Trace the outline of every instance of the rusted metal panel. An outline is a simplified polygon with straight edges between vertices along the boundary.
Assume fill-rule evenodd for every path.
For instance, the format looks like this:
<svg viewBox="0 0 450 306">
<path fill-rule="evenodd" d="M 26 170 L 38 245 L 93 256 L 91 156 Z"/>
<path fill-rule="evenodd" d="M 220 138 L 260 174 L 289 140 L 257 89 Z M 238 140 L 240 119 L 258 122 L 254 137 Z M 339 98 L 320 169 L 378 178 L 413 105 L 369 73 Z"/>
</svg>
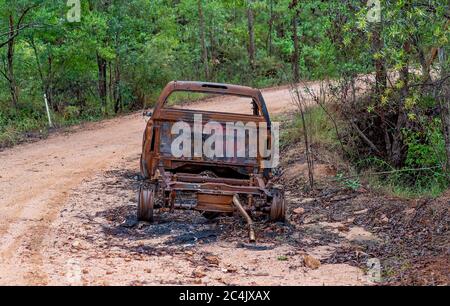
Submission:
<svg viewBox="0 0 450 306">
<path fill-rule="evenodd" d="M 157 121 L 166 122 L 171 121 L 175 122 L 178 121 L 193 122 L 195 114 L 202 114 L 203 123 L 205 123 L 212 120 L 220 122 L 237 122 L 239 121 L 246 122 L 250 121 L 255 122 L 266 122 L 265 118 L 261 116 L 257 115 L 240 114 L 220 112 L 203 111 L 199 110 L 177 109 L 170 108 L 168 109 L 162 109 L 158 118 Z"/>
<path fill-rule="evenodd" d="M 233 199 L 233 195 L 225 195 L 219 194 L 221 195 L 206 193 L 197 193 L 197 203 L 196 210 L 203 211 L 215 212 L 228 213 L 233 212 L 233 208 L 232 203 Z"/>
</svg>

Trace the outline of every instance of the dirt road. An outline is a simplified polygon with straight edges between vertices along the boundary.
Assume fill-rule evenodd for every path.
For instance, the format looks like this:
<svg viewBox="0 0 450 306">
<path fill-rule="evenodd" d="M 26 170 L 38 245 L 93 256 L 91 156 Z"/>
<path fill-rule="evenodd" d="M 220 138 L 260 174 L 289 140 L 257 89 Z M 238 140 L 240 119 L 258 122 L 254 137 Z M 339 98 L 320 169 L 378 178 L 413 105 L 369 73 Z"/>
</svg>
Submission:
<svg viewBox="0 0 450 306">
<path fill-rule="evenodd" d="M 306 269 L 303 264 L 303 251 L 290 244 L 262 241 L 256 246 L 241 245 L 239 237 L 227 235 L 236 230 L 235 236 L 245 237 L 244 226 L 233 219 L 225 218 L 212 223 L 193 213 L 177 213 L 173 216 L 160 216 L 155 225 L 139 224 L 134 220 L 135 196 L 138 174 L 138 161 L 145 122 L 141 115 L 134 114 L 128 116 L 93 124 L 34 143 L 21 145 L 0 153 L 0 284 L 37 284 L 41 285 L 70 284 L 201 284 L 290 284 L 294 285 L 313 284 L 361 284 L 366 282 L 361 270 L 347 265 L 323 265 L 317 270 Z M 286 88 L 265 90 L 264 94 L 271 114 L 284 112 L 291 108 L 290 95 Z M 251 106 L 241 100 L 228 104 L 228 98 L 204 101 L 194 105 L 197 109 L 243 111 Z M 324 250 L 318 247 L 316 256 L 320 257 Z"/>
</svg>

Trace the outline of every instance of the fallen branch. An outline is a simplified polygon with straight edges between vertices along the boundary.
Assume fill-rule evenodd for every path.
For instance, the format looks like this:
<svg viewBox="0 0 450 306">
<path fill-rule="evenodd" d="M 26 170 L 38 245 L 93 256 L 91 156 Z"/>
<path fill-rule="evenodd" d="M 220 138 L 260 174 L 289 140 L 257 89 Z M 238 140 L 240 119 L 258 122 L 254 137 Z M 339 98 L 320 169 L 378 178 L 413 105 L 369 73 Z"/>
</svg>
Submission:
<svg viewBox="0 0 450 306">
<path fill-rule="evenodd" d="M 359 128 L 353 121 L 349 120 L 349 121 L 352 126 L 356 131 L 361 138 L 376 152 L 381 155 L 381 153 L 379 149 L 373 143 Z"/>
</svg>

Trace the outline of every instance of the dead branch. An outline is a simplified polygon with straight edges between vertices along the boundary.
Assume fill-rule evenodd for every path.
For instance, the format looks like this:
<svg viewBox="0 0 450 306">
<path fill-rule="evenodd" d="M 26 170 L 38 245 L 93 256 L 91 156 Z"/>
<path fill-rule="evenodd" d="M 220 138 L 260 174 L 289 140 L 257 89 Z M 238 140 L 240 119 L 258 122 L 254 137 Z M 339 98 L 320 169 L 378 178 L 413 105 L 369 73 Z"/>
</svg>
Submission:
<svg viewBox="0 0 450 306">
<path fill-rule="evenodd" d="M 381 154 L 380 150 L 376 147 L 373 143 L 359 128 L 351 119 L 348 119 L 348 120 L 353 128 L 355 129 L 358 134 L 373 150 L 379 154 Z"/>
<path fill-rule="evenodd" d="M 387 171 L 377 172 L 373 172 L 365 173 L 368 175 L 385 175 L 398 173 L 411 172 L 418 172 L 432 170 L 438 169 L 442 168 L 439 166 L 435 166 L 437 167 L 428 167 L 420 168 L 404 169 Z M 329 181 L 338 181 L 348 179 L 356 178 L 360 176 L 360 174 L 355 174 L 357 175 L 353 175 L 344 177 L 334 178 Z"/>
<path fill-rule="evenodd" d="M 298 112 L 300 113 L 304 135 L 305 152 L 307 161 L 308 169 L 308 175 L 310 188 L 313 189 L 314 187 L 314 160 L 312 156 L 310 143 L 310 136 L 306 124 L 305 115 L 305 111 L 306 105 L 304 97 L 301 95 L 297 85 L 291 82 L 290 86 L 290 90 L 291 98 L 293 103 L 297 108 Z"/>
</svg>

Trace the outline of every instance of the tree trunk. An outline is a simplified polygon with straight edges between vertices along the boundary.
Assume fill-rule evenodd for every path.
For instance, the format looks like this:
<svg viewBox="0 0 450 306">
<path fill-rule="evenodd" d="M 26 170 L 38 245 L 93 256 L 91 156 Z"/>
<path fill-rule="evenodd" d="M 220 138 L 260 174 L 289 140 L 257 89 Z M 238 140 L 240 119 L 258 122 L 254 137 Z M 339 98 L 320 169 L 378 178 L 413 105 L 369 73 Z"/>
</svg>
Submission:
<svg viewBox="0 0 450 306">
<path fill-rule="evenodd" d="M 248 25 L 249 41 L 248 49 L 249 59 L 250 66 L 252 70 L 255 68 L 255 48 L 254 27 L 254 15 L 252 5 L 252 0 L 249 0 L 249 6 L 247 10 Z"/>
<path fill-rule="evenodd" d="M 450 96 L 449 92 L 446 92 L 444 98 L 441 99 L 442 110 L 441 112 L 443 132 L 445 140 L 446 160 L 447 158 L 446 162 L 445 169 L 448 174 L 450 174 Z"/>
<path fill-rule="evenodd" d="M 107 100 L 107 61 L 104 59 L 97 53 L 98 73 L 98 91 L 102 107 L 102 111 L 105 113 L 106 112 Z"/>
<path fill-rule="evenodd" d="M 380 103 L 382 95 L 383 95 L 387 85 L 387 73 L 385 64 L 384 60 L 381 56 L 375 57 L 374 63 L 376 74 L 376 94 L 377 102 Z M 373 26 L 373 32 L 372 49 L 374 54 L 381 54 L 383 47 L 384 43 L 382 37 L 382 27 L 381 23 L 375 23 Z"/>
<path fill-rule="evenodd" d="M 292 57 L 292 61 L 293 77 L 294 81 L 296 84 L 300 81 L 299 64 L 299 41 L 297 25 L 299 15 L 299 11 L 295 7 L 295 11 L 293 15 L 292 22 L 292 30 L 293 32 L 292 36 L 294 47 L 294 51 Z"/>
<path fill-rule="evenodd" d="M 404 42 L 403 49 L 407 57 L 408 57 L 404 66 L 400 71 L 399 79 L 403 82 L 403 86 L 400 91 L 400 98 L 398 108 L 398 116 L 396 126 L 393 135 L 391 156 L 391 160 L 394 166 L 399 167 L 401 166 L 403 159 L 402 148 L 403 150 L 403 139 L 402 130 L 405 126 L 407 121 L 404 105 L 405 101 L 408 96 L 409 90 L 409 60 L 410 46 L 409 42 Z"/>
<path fill-rule="evenodd" d="M 102 57 L 97 50 L 96 54 L 97 58 L 98 72 L 98 92 L 100 100 L 102 111 L 105 115 L 107 111 L 108 84 L 107 75 L 108 64 L 107 60 Z M 111 4 L 111 1 L 88 1 L 89 5 L 89 11 L 96 11 L 104 13 L 108 13 L 108 9 Z M 103 46 L 108 46 L 108 37 L 98 38 L 97 44 L 100 49 Z"/>
<path fill-rule="evenodd" d="M 272 54 L 272 43 L 273 37 L 272 39 L 273 25 L 274 20 L 273 7 L 273 0 L 270 0 L 270 12 L 269 25 L 267 43 L 267 48 L 269 56 L 273 55 Z"/>
<path fill-rule="evenodd" d="M 199 20 L 200 36 L 202 52 L 202 59 L 204 67 L 204 73 L 205 79 L 207 82 L 210 78 L 209 72 L 208 53 L 206 45 L 205 30 L 205 24 L 204 17 L 203 13 L 202 0 L 198 0 L 198 8 Z"/>
<path fill-rule="evenodd" d="M 375 57 L 374 63 L 375 73 L 375 93 L 376 105 L 381 105 L 381 100 L 387 86 L 387 72 L 385 63 L 384 58 L 380 56 L 383 48 L 384 44 L 382 37 L 382 22 L 373 24 L 372 49 L 373 54 L 378 54 L 379 56 Z M 379 111 L 381 120 L 382 121 L 381 126 L 383 130 L 385 146 L 386 153 L 388 154 L 392 151 L 392 146 L 388 127 L 385 116 L 384 110 L 382 107 Z"/>
<path fill-rule="evenodd" d="M 418 54 L 419 62 L 421 66 L 422 72 L 423 81 L 424 83 L 428 82 L 431 78 L 430 72 L 430 68 L 425 57 L 424 51 L 421 49 L 419 45 L 417 46 L 418 50 Z"/>
<path fill-rule="evenodd" d="M 55 112 L 59 112 L 59 105 L 58 103 L 54 101 L 53 96 L 53 61 L 52 54 L 50 53 L 47 58 L 48 66 L 47 85 L 47 89 L 46 89 L 48 101 L 52 107 L 52 108 Z"/>
<path fill-rule="evenodd" d="M 109 101 L 113 101 L 114 97 L 113 92 L 113 75 L 114 77 L 113 70 L 113 65 L 111 61 L 109 62 L 108 63 L 108 93 Z"/>
<path fill-rule="evenodd" d="M 210 40 L 210 56 L 211 60 L 210 60 L 212 64 L 210 72 L 210 77 L 209 75 L 210 80 L 215 80 L 215 74 L 216 70 L 215 67 L 218 63 L 217 54 L 216 50 L 217 50 L 216 46 L 214 29 L 214 25 L 213 24 L 209 30 Z"/>
<path fill-rule="evenodd" d="M 119 60 L 117 60 L 115 66 L 115 73 L 113 91 L 115 104 L 114 109 L 116 114 L 122 109 L 121 105 L 122 103 L 122 99 L 120 87 L 121 78 Z"/>
<path fill-rule="evenodd" d="M 7 54 L 7 78 L 9 83 L 11 98 L 11 104 L 13 108 L 17 109 L 18 101 L 18 93 L 15 76 L 14 71 L 14 51 L 15 43 L 14 34 L 15 36 L 14 19 L 11 13 L 9 16 L 9 38 Z"/>
<path fill-rule="evenodd" d="M 441 101 L 441 105 L 442 109 L 441 114 L 443 128 L 443 132 L 445 139 L 446 159 L 445 171 L 446 169 L 447 174 L 450 174 L 450 88 L 448 85 L 448 80 L 443 82 L 442 89 L 442 96 L 438 99 Z M 441 71 L 441 77 L 444 78 L 448 76 L 448 67 L 445 66 L 446 60 L 446 55 L 444 51 L 444 48 L 440 48 L 438 52 L 439 54 L 439 59 Z"/>
<path fill-rule="evenodd" d="M 53 104 L 51 87 L 52 87 L 51 79 L 52 67 L 52 59 L 50 54 L 48 57 L 48 74 L 46 77 L 44 74 L 43 68 L 41 63 L 36 45 L 33 36 L 30 40 L 30 44 L 34 52 L 35 57 L 39 75 L 41 80 L 41 84 L 43 92 L 45 95 L 49 104 L 53 111 L 59 111 L 57 107 Z"/>
</svg>

